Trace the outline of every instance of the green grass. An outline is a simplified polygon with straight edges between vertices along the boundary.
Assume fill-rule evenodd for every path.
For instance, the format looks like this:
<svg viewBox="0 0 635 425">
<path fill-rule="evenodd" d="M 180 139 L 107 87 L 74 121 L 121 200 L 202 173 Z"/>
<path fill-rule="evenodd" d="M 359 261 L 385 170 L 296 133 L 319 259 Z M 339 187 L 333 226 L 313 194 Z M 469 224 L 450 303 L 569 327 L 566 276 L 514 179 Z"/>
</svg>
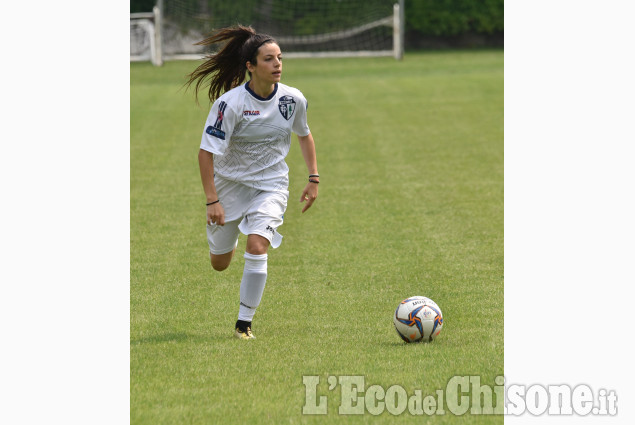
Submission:
<svg viewBox="0 0 635 425">
<path fill-rule="evenodd" d="M 366 386 L 401 384 L 410 396 L 416 388 L 432 395 L 456 375 L 479 375 L 483 384 L 494 385 L 494 378 L 503 371 L 503 51 L 407 54 L 401 63 L 388 58 L 285 60 L 283 82 L 301 89 L 309 101 L 309 124 L 316 141 L 321 178 L 320 195 L 313 207 L 303 215 L 299 198 L 307 173 L 295 136 L 287 162 L 290 168 L 290 202 L 280 232 L 285 236 L 281 248 L 269 251 L 269 275 L 263 299 L 253 322 L 257 340 L 246 343 L 231 338 L 237 314 L 245 237 L 241 236 L 237 255 L 229 269 L 219 274 L 210 268 L 205 230 L 204 199 L 198 171 L 197 153 L 209 104 L 195 105 L 192 93 L 180 90 L 186 74 L 195 68 L 196 62 L 170 62 L 160 69 L 146 64 L 131 64 L 131 290 L 130 403 L 132 424 L 295 423 L 408 423 L 414 420 L 438 423 L 502 423 L 503 416 L 439 416 L 415 419 L 410 415 L 339 416 L 340 388 L 328 391 L 328 376 L 364 375 Z M 422 294 L 435 300 L 444 311 L 444 330 L 432 344 L 404 344 L 393 329 L 392 314 L 402 298 Z M 318 394 L 328 396 L 328 417 L 301 415 L 305 400 L 304 374 L 321 376 Z"/>
</svg>

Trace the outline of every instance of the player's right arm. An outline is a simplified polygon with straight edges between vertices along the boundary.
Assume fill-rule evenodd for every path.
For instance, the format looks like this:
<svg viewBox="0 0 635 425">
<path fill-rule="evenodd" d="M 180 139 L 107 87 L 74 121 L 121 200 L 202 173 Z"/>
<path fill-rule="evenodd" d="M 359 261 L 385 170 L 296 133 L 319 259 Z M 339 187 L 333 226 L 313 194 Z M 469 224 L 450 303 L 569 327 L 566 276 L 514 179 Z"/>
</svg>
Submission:
<svg viewBox="0 0 635 425">
<path fill-rule="evenodd" d="M 223 155 L 228 146 L 235 124 L 239 116 L 233 110 L 227 103 L 231 101 L 228 96 L 223 96 L 214 102 L 207 118 L 202 136 L 199 154 L 199 164 L 202 182 L 208 204 L 219 200 L 214 181 L 214 154 Z M 207 224 L 225 225 L 225 212 L 220 201 L 207 206 Z"/>
<path fill-rule="evenodd" d="M 214 180 L 214 169 L 213 154 L 201 148 L 198 155 L 201 178 L 206 198 L 206 203 L 214 203 L 207 206 L 207 223 L 210 224 L 214 223 L 223 226 L 225 223 L 225 212 L 220 202 L 214 202 L 219 199 L 216 190 Z"/>
</svg>

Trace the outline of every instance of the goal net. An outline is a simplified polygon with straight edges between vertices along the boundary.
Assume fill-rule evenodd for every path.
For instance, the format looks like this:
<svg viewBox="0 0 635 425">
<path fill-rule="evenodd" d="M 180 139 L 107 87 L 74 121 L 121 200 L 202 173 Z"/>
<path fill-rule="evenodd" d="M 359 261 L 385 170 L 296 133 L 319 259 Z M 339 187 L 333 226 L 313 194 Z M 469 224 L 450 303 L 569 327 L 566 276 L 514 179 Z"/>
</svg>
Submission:
<svg viewBox="0 0 635 425">
<path fill-rule="evenodd" d="M 131 43 L 130 58 L 131 61 L 148 61 L 152 59 L 156 47 L 154 41 L 155 33 L 155 29 L 153 21 L 147 18 L 133 17 L 130 21 L 130 39 Z"/>
<path fill-rule="evenodd" d="M 163 59 L 199 59 L 209 52 L 203 47 L 193 45 L 215 30 L 236 24 L 251 25 L 257 32 L 270 34 L 277 40 L 286 57 L 303 56 L 314 57 L 343 56 L 393 56 L 401 59 L 402 51 L 403 18 L 396 0 L 243 0 L 239 1 L 225 0 L 162 0 L 161 5 L 161 25 L 155 25 L 154 30 L 159 32 L 161 41 L 159 48 Z M 133 45 L 133 28 L 131 19 L 131 61 L 133 50 L 137 51 L 136 56 L 141 58 L 140 48 Z"/>
</svg>

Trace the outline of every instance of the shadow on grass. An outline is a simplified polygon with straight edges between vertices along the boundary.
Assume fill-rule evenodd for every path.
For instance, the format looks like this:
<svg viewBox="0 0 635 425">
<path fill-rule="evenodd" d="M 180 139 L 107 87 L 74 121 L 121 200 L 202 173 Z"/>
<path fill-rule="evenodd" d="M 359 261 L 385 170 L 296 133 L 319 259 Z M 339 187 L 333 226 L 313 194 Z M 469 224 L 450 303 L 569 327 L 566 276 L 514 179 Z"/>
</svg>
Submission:
<svg viewBox="0 0 635 425">
<path fill-rule="evenodd" d="M 132 345 L 152 344 L 171 343 L 193 342 L 208 343 L 213 341 L 217 341 L 230 339 L 232 335 L 222 334 L 194 334 L 183 332 L 170 332 L 162 334 L 152 335 L 140 338 L 131 338 L 130 343 Z"/>
<path fill-rule="evenodd" d="M 399 341 L 389 342 L 385 341 L 375 344 L 379 346 L 392 347 L 432 347 L 428 349 L 432 349 L 436 346 L 440 346 L 442 344 L 431 342 L 425 342 L 419 341 L 421 342 L 408 343 L 397 340 Z"/>
</svg>

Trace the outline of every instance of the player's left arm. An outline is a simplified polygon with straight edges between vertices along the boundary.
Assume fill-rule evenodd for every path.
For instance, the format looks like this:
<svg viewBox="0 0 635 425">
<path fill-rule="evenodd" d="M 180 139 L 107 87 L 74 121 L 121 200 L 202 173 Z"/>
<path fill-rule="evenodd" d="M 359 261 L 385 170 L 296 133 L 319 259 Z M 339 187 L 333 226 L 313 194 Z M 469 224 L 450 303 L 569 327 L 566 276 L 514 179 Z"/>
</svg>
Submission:
<svg viewBox="0 0 635 425">
<path fill-rule="evenodd" d="M 306 163 L 309 175 L 317 175 L 318 173 L 315 142 L 310 132 L 307 136 L 298 136 L 302 154 Z M 318 183 L 311 182 L 307 182 L 300 199 L 300 202 L 306 202 L 302 210 L 302 214 L 309 208 L 310 208 L 315 201 L 318 195 Z M 319 182 L 319 177 L 312 177 L 309 179 Z"/>
</svg>

